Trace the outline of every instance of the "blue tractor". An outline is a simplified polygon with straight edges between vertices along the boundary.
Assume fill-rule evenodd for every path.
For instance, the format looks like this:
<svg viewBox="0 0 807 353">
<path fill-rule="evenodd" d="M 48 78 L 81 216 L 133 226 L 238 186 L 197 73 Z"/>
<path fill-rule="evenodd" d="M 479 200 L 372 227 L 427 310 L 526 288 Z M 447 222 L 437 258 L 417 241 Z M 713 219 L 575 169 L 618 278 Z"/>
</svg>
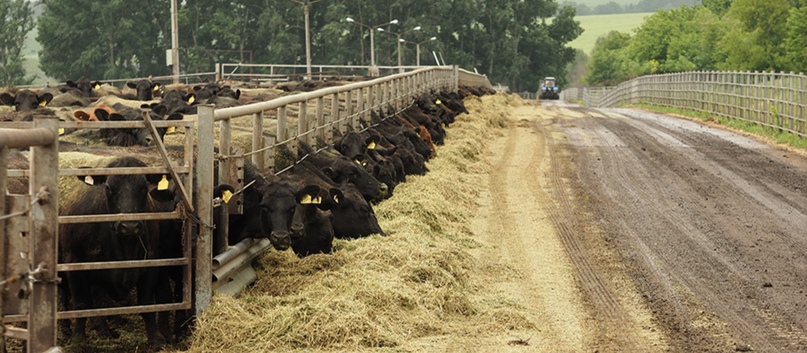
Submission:
<svg viewBox="0 0 807 353">
<path fill-rule="evenodd" d="M 542 81 L 541 86 L 540 99 L 551 99 L 555 100 L 559 99 L 559 88 L 556 84 L 555 77 L 547 77 Z"/>
</svg>

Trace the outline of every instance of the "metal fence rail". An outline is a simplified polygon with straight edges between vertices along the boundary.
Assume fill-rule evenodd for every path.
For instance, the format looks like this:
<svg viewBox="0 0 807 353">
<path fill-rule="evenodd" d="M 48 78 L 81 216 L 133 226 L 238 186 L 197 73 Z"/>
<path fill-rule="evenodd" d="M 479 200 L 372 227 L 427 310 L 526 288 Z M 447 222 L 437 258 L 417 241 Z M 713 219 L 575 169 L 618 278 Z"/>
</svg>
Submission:
<svg viewBox="0 0 807 353">
<path fill-rule="evenodd" d="M 786 131 L 802 136 L 807 136 L 807 123 L 804 118 L 807 111 L 807 78 L 804 74 L 765 72 L 690 72 L 645 76 L 634 79 L 613 87 L 583 89 L 583 102 L 588 107 L 613 107 L 618 105 L 643 103 L 685 109 L 690 109 L 729 118 L 738 119 Z M 568 94 L 565 99 L 570 100 Z"/>
</svg>

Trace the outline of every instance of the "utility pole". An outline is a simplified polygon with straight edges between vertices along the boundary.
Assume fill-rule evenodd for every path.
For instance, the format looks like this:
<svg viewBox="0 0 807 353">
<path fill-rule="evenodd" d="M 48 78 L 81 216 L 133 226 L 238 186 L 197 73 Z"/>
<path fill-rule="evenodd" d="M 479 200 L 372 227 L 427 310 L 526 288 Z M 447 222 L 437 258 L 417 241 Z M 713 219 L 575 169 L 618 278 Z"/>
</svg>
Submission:
<svg viewBox="0 0 807 353">
<path fill-rule="evenodd" d="M 311 79 L 312 77 L 311 51 L 310 26 L 310 5 L 318 2 L 323 0 L 317 0 L 304 2 L 300 0 L 290 0 L 296 3 L 304 5 L 305 26 L 306 56 L 306 71 L 307 79 Z"/>
<path fill-rule="evenodd" d="M 179 63 L 179 50 L 178 31 L 177 0 L 171 0 L 171 13 L 172 35 L 172 69 L 173 83 L 178 85 L 180 72 Z"/>
</svg>

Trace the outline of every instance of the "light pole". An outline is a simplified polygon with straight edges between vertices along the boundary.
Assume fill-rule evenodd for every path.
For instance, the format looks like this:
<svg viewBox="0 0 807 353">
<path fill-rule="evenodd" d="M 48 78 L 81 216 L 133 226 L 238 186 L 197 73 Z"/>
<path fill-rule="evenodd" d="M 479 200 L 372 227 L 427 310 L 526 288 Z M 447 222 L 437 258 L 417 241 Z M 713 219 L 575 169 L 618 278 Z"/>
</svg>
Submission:
<svg viewBox="0 0 807 353">
<path fill-rule="evenodd" d="M 399 39 L 399 43 L 412 43 L 416 45 L 416 58 L 417 56 L 416 62 L 416 66 L 420 66 L 420 45 L 427 42 L 436 40 L 438 38 L 434 37 L 432 37 L 428 39 L 420 42 L 416 42 L 408 41 L 404 39 Z"/>
<path fill-rule="evenodd" d="M 410 32 L 415 31 L 421 31 L 421 26 L 417 26 L 413 28 L 412 29 L 397 33 L 391 31 L 387 31 L 387 33 L 393 34 L 397 36 L 397 43 L 398 59 L 398 63 L 399 73 L 403 73 L 402 62 L 401 43 L 402 41 L 401 36 Z M 383 29 L 379 29 L 380 32 Z"/>
<path fill-rule="evenodd" d="M 387 23 L 379 24 L 374 26 L 370 26 L 354 20 L 350 17 L 346 17 L 346 21 L 350 23 L 354 23 L 361 26 L 368 28 L 370 32 L 371 61 L 371 65 L 370 72 L 371 76 L 378 76 L 378 72 L 377 68 L 375 64 L 374 49 L 374 32 L 380 28 L 380 27 L 392 24 L 397 24 L 399 20 L 395 19 Z"/>
<path fill-rule="evenodd" d="M 179 54 L 178 33 L 177 4 L 177 0 L 171 0 L 171 12 L 172 34 L 172 51 L 171 49 L 172 57 L 172 82 L 175 84 L 179 83 L 179 76 L 180 72 L 179 67 Z"/>
<path fill-rule="evenodd" d="M 309 16 L 310 10 L 310 5 L 318 2 L 323 0 L 309 0 L 306 2 L 299 0 L 290 0 L 296 3 L 304 5 L 305 25 L 306 54 L 306 71 L 307 79 L 312 79 L 311 54 L 310 26 Z"/>
</svg>

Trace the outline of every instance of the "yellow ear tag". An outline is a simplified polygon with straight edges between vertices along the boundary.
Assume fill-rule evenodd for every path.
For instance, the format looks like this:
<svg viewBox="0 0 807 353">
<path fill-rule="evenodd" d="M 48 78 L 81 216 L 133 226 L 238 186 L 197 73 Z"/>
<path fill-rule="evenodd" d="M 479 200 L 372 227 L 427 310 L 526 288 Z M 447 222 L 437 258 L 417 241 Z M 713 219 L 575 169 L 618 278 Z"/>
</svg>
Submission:
<svg viewBox="0 0 807 353">
<path fill-rule="evenodd" d="M 354 162 L 360 165 L 362 164 L 361 161 L 357 160 L 354 160 Z"/>
<path fill-rule="evenodd" d="M 166 175 L 163 175 L 161 180 L 158 183 L 157 189 L 160 190 L 167 190 L 169 185 Z"/>
<path fill-rule="evenodd" d="M 39 106 L 42 107 L 47 106 L 45 105 L 49 102 L 42 100 L 44 101 L 39 102 Z"/>
<path fill-rule="evenodd" d="M 435 102 L 435 104 L 440 105 L 441 103 L 441 102 L 438 98 Z"/>
<path fill-rule="evenodd" d="M 65 131 L 64 132 L 64 128 L 59 128 L 58 130 L 58 134 L 61 135 L 63 135 Z"/>
<path fill-rule="evenodd" d="M 168 128 L 166 132 L 167 134 L 171 134 L 176 132 L 176 128 L 175 126 L 172 126 L 168 127 Z"/>
<path fill-rule="evenodd" d="M 155 84 L 153 90 L 154 91 L 159 91 L 160 87 L 160 85 L 159 84 Z"/>
<path fill-rule="evenodd" d="M 191 96 L 188 100 L 189 105 L 190 104 L 194 102 L 195 100 L 195 96 Z"/>
<path fill-rule="evenodd" d="M 101 85 L 100 84 L 96 84 L 93 88 L 94 89 L 99 89 Z"/>
<path fill-rule="evenodd" d="M 300 201 L 299 203 L 302 205 L 312 204 L 312 199 L 310 195 L 306 194 Z"/>
<path fill-rule="evenodd" d="M 334 195 L 333 197 L 333 201 L 338 204 L 340 202 L 339 199 L 338 195 Z"/>
<path fill-rule="evenodd" d="M 88 175 L 84 177 L 84 182 L 89 185 L 94 185 L 94 180 L 92 176 Z"/>
<path fill-rule="evenodd" d="M 222 194 L 222 200 L 226 203 L 228 203 L 231 198 L 232 198 L 233 194 L 231 191 L 227 190 L 225 190 Z"/>
<path fill-rule="evenodd" d="M 367 149 L 375 149 L 376 145 L 374 141 L 372 141 L 368 144 Z"/>
</svg>

